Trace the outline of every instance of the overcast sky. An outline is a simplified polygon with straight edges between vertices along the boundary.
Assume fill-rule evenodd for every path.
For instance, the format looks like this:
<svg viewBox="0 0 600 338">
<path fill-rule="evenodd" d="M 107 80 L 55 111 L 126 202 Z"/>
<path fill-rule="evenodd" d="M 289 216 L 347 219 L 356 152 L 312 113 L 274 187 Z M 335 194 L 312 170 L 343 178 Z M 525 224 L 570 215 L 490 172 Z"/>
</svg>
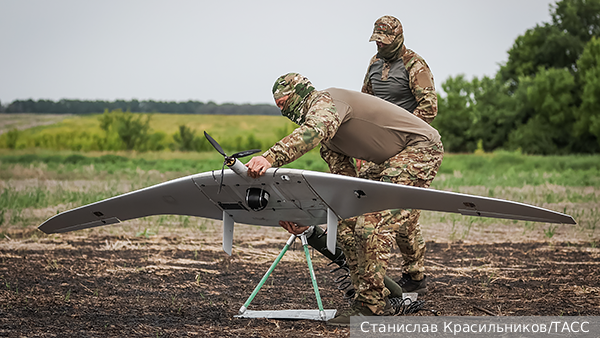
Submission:
<svg viewBox="0 0 600 338">
<path fill-rule="evenodd" d="M 16 99 L 97 99 L 108 100 L 123 99 L 183 101 L 189 100 L 242 103 L 272 103 L 271 87 L 277 77 L 288 72 L 299 72 L 311 79 L 317 89 L 336 87 L 359 90 L 370 58 L 376 51 L 375 43 L 368 42 L 375 20 L 384 15 L 393 15 L 400 19 L 404 28 L 406 46 L 423 56 L 433 71 L 438 90 L 448 77 L 464 74 L 468 77 L 493 76 L 504 62 L 516 37 L 538 24 L 550 22 L 549 5 L 556 1 L 538 0 L 454 0 L 332 1 L 326 0 L 280 1 L 103 0 L 99 1 L 63 0 L 0 0 L 0 100 L 4 105 Z"/>
</svg>

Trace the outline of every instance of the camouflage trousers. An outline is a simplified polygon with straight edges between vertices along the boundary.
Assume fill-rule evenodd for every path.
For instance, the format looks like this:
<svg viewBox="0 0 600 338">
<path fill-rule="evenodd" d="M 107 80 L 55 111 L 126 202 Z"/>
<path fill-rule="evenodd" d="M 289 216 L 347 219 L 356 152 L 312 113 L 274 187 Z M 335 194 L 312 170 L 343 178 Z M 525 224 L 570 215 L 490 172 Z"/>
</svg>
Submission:
<svg viewBox="0 0 600 338">
<path fill-rule="evenodd" d="M 384 279 L 391 255 L 392 246 L 395 240 L 402 253 L 404 269 L 416 279 L 423 279 L 425 244 L 418 221 L 420 214 L 420 210 L 402 209 L 392 209 L 379 212 L 370 213 L 340 221 L 338 228 L 338 242 L 344 251 L 350 271 L 352 282 L 356 291 L 356 300 L 364 303 L 376 314 L 381 314 L 385 304 L 384 298 L 391 294 L 384 284 Z M 429 187 L 439 168 L 443 157 L 443 147 L 441 142 L 432 146 L 424 147 L 419 145 L 408 147 L 382 164 L 366 163 L 361 166 L 358 177 L 379 181 L 421 187 Z"/>
</svg>

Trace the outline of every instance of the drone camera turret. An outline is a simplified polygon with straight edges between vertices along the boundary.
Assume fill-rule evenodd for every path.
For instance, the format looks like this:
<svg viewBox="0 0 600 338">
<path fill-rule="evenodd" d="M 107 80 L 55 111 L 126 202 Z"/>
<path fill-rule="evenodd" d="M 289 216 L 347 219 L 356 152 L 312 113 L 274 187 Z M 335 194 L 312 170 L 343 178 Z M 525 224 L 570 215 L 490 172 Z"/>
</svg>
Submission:
<svg viewBox="0 0 600 338">
<path fill-rule="evenodd" d="M 267 205 L 269 201 L 270 196 L 268 192 L 263 189 L 259 188 L 248 188 L 246 192 L 246 204 L 254 211 L 259 211 L 264 209 Z"/>
</svg>

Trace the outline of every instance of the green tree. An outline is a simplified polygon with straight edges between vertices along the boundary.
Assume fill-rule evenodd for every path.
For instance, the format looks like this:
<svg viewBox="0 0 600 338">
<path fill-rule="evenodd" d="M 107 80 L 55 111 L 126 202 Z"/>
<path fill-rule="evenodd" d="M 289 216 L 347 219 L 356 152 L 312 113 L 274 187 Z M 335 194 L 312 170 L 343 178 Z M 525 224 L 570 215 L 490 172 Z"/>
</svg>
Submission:
<svg viewBox="0 0 600 338">
<path fill-rule="evenodd" d="M 539 68 L 566 68 L 571 69 L 581 52 L 583 44 L 579 39 L 573 36 L 556 26 L 547 23 L 542 25 L 537 25 L 535 28 L 527 30 L 524 35 L 518 37 L 512 47 L 508 52 L 509 56 L 507 63 L 501 67 L 500 71 L 504 80 L 509 82 L 513 91 L 519 81 L 520 77 L 535 75 Z"/>
<path fill-rule="evenodd" d="M 573 131 L 574 136 L 579 142 L 578 150 L 585 152 L 598 152 L 600 144 L 600 38 L 594 37 L 588 43 L 577 63 L 579 71 L 578 76 L 581 88 L 581 104 L 575 112 L 576 120 Z"/>
<path fill-rule="evenodd" d="M 520 101 L 508 94 L 508 88 L 507 84 L 497 77 L 495 78 L 483 77 L 482 79 L 474 78 L 471 83 L 471 87 L 473 91 L 474 105 L 474 110 L 473 114 L 474 118 L 470 133 L 472 139 L 480 141 L 484 150 L 489 151 L 503 147 L 509 135 L 515 128 L 517 116 Z"/>
<path fill-rule="evenodd" d="M 249 134 L 247 138 L 246 147 L 245 145 L 246 150 L 253 149 L 260 149 L 262 146 L 261 141 L 256 138 L 254 134 Z"/>
<path fill-rule="evenodd" d="M 158 151 L 162 150 L 166 148 L 165 146 L 167 134 L 163 132 L 152 132 L 154 133 L 149 133 L 146 142 L 138 147 L 137 150 L 144 151 Z"/>
<path fill-rule="evenodd" d="M 553 24 L 562 30 L 584 42 L 590 41 L 592 37 L 600 35 L 600 0 L 564 0 L 558 2 L 552 7 L 554 11 L 551 13 Z"/>
<path fill-rule="evenodd" d="M 149 143 L 151 136 L 149 124 L 152 116 L 144 114 L 135 114 L 128 111 L 124 113 L 120 108 L 112 111 L 105 110 L 104 114 L 99 117 L 100 128 L 105 131 L 106 137 L 100 149 L 111 150 L 116 150 L 120 149 L 131 150 L 138 150 L 142 151 L 149 150 Z M 115 142 L 115 135 L 119 142 Z"/>
<path fill-rule="evenodd" d="M 130 113 L 122 114 L 122 119 L 118 121 L 117 128 L 117 133 L 125 145 L 126 150 L 143 149 L 146 143 L 149 139 L 149 132 L 150 128 L 149 125 L 151 117 L 150 115 L 137 115 Z"/>
<path fill-rule="evenodd" d="M 540 68 L 566 68 L 572 72 L 576 72 L 576 63 L 583 50 L 586 43 L 594 36 L 600 32 L 600 0 L 562 0 L 551 6 L 550 12 L 552 19 L 552 23 L 544 23 L 526 31 L 524 35 L 519 36 L 508 53 L 509 57 L 507 63 L 501 67 L 500 72 L 504 80 L 510 82 L 511 89 L 515 90 L 520 77 L 534 75 Z"/>
<path fill-rule="evenodd" d="M 475 121 L 474 108 L 474 95 L 471 83 L 464 78 L 464 74 L 449 78 L 441 85 L 446 95 L 438 98 L 438 107 L 439 113 L 432 123 L 441 135 L 445 150 L 451 152 L 467 152 L 474 151 L 477 147 L 477 141 L 472 134 L 472 127 Z"/>
<path fill-rule="evenodd" d="M 514 98 L 524 103 L 517 113 L 517 125 L 515 130 L 510 133 L 508 144 L 508 148 L 521 148 L 525 153 L 540 154 L 551 154 L 569 151 L 572 146 L 572 130 L 575 119 L 574 113 L 575 109 L 573 93 L 575 86 L 575 77 L 566 69 L 547 69 L 540 68 L 535 76 L 524 77 L 520 79 L 519 88 Z"/>
</svg>

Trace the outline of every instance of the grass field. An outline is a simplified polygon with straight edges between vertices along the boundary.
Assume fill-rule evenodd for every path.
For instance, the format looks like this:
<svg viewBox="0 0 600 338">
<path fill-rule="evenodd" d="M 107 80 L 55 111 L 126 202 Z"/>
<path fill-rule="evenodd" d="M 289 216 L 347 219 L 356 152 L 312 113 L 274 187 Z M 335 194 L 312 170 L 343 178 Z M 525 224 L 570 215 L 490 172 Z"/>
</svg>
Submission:
<svg viewBox="0 0 600 338">
<path fill-rule="evenodd" d="M 32 128 L 37 126 L 50 125 L 56 124 L 65 119 L 71 117 L 71 115 L 65 115 L 43 114 L 39 115 L 27 114 L 2 114 L 0 117 L 0 134 L 8 131 L 13 129 L 22 130 Z"/>
<path fill-rule="evenodd" d="M 572 215 L 579 224 L 573 226 L 500 220 L 431 212 L 424 212 L 421 220 L 427 239 L 439 241 L 464 241 L 547 240 L 566 241 L 596 245 L 600 242 L 597 228 L 600 221 L 600 170 L 597 156 L 540 157 L 528 156 L 515 153 L 495 153 L 482 155 L 447 154 L 431 188 L 511 200 L 547 208 Z M 58 212 L 179 177 L 204 171 L 220 169 L 223 157 L 216 153 L 177 153 L 171 152 L 149 153 L 97 153 L 2 151 L 0 155 L 0 236 L 14 236 L 15 232 L 39 236 L 34 227 Z M 218 223 L 188 217 L 157 216 L 128 222 L 122 225 L 84 231 L 104 231 L 131 236 L 146 236 L 159 233 L 163 229 L 196 230 L 218 232 Z M 326 171 L 326 166 L 317 153 L 313 151 L 288 167 Z"/>
<path fill-rule="evenodd" d="M 446 154 L 432 188 L 512 200 L 571 214 L 579 224 L 575 226 L 559 226 L 539 223 L 496 220 L 430 212 L 423 212 L 422 224 L 431 239 L 444 241 L 467 240 L 482 240 L 491 241 L 511 239 L 557 240 L 592 243 L 600 242 L 597 227 L 600 222 L 600 155 L 544 156 L 528 156 L 513 152 L 496 152 L 483 154 Z M 41 235 L 32 230 L 43 221 L 57 212 L 182 176 L 221 168 L 222 158 L 217 152 L 97 152 L 53 151 L 35 148 L 13 150 L 0 149 L 0 236 L 5 236 L 17 230 L 32 229 L 31 234 Z M 154 114 L 151 120 L 151 128 L 169 134 L 174 133 L 182 123 L 197 131 L 207 130 L 218 140 L 254 133 L 267 147 L 293 128 L 287 120 L 277 116 L 235 116 Z M 100 132 L 97 116 L 71 116 L 51 123 L 56 116 L 22 115 L 10 117 L 11 124 L 32 127 L 21 132 L 32 135 L 39 133 L 57 133 L 76 130 L 88 133 Z M 179 217 L 162 216 L 129 222 L 131 226 L 106 227 L 112 231 L 124 231 L 132 235 L 150 229 L 155 234 L 162 227 L 192 226 L 196 228 L 205 228 L 212 222 Z M 327 167 L 316 149 L 286 167 L 327 172 Z M 235 150 L 224 148 L 229 153 Z"/>
</svg>

